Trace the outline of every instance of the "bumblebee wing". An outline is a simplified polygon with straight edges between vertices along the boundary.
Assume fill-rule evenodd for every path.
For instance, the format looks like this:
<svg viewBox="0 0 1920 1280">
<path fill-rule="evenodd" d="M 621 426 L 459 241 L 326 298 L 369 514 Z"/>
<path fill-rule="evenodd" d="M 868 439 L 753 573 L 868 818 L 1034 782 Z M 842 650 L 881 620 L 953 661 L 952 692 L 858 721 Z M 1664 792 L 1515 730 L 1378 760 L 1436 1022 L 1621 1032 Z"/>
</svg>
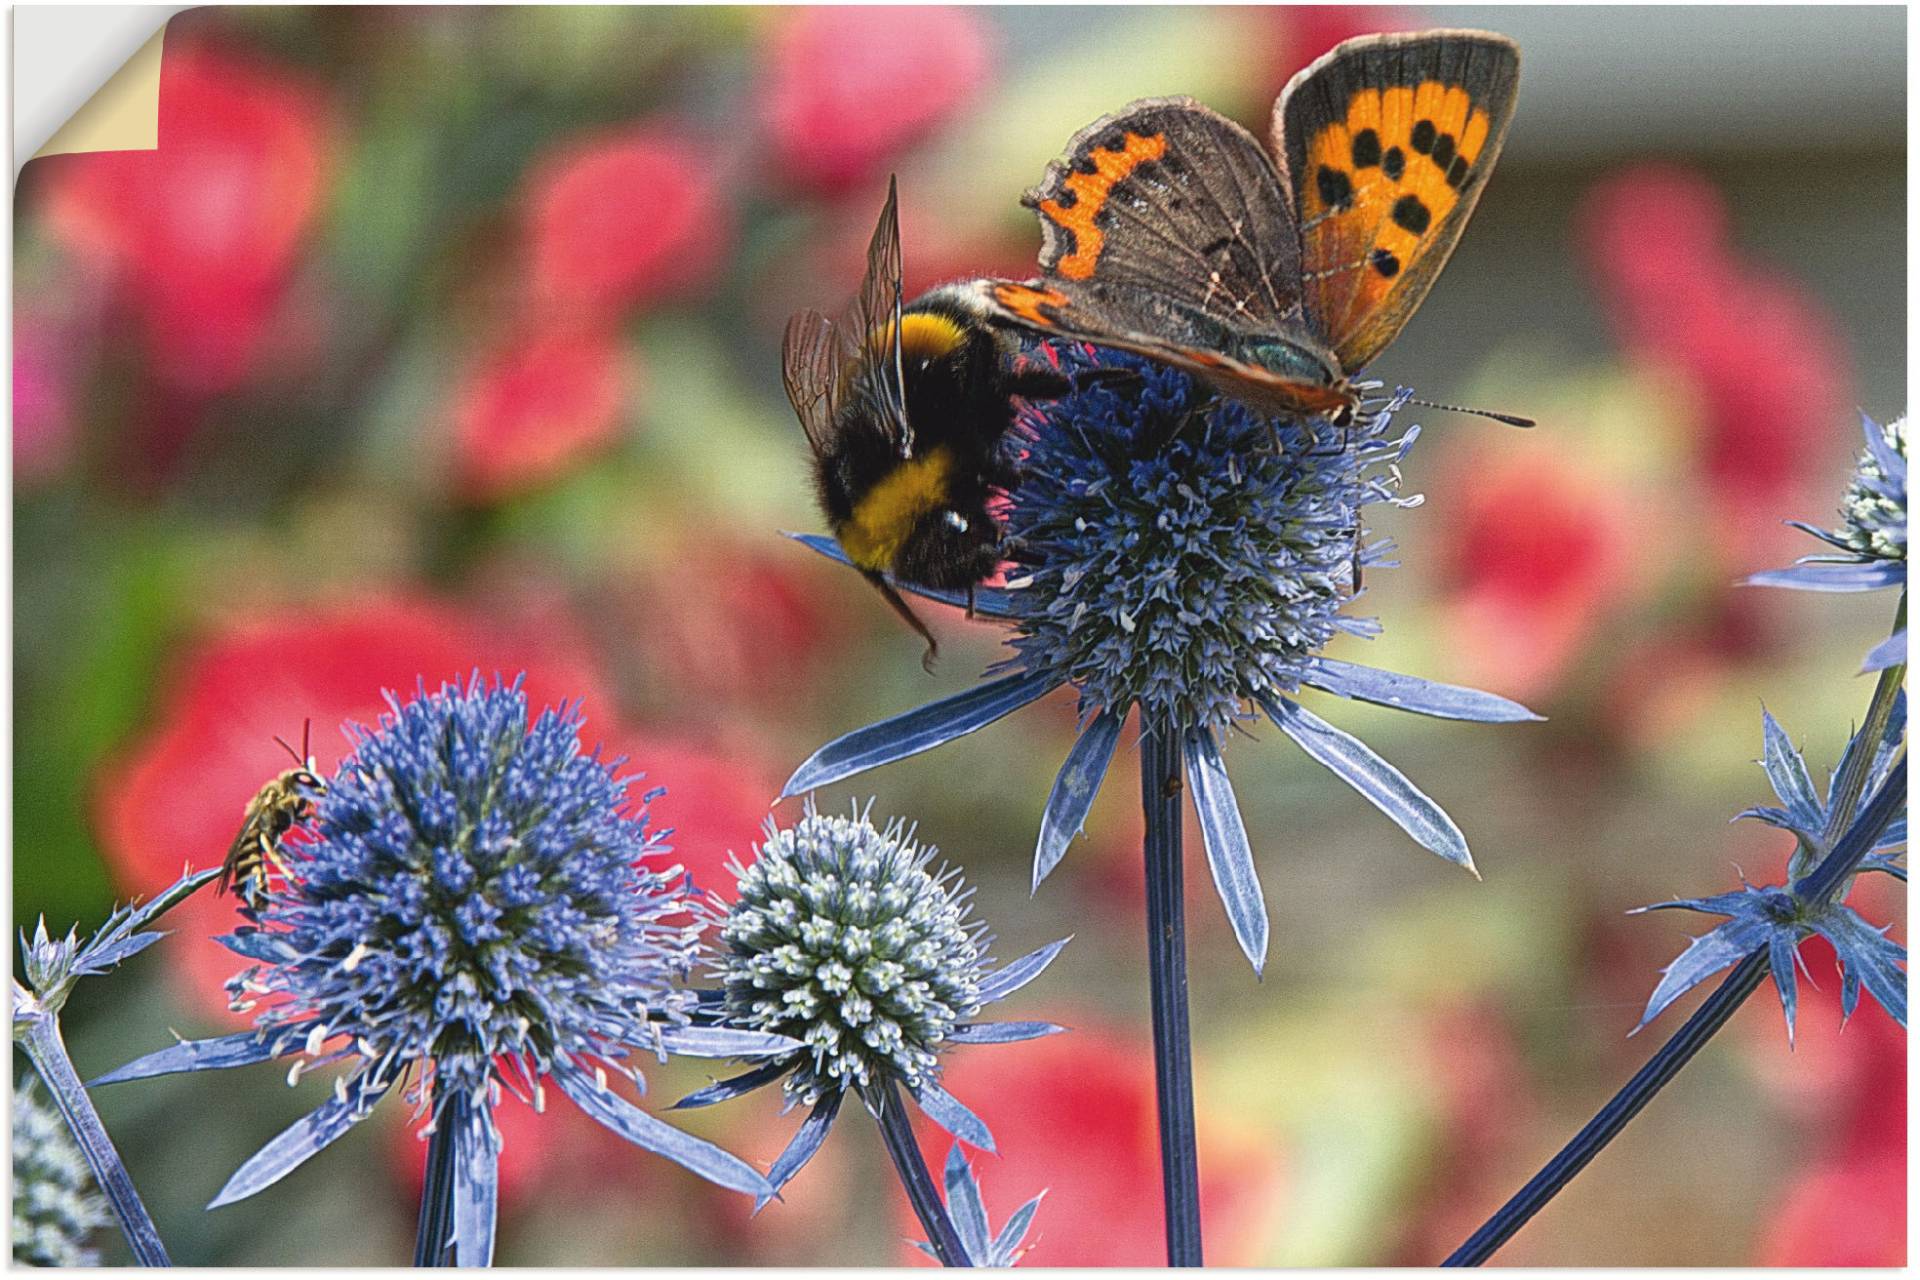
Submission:
<svg viewBox="0 0 1920 1280">
<path fill-rule="evenodd" d="M 830 445 L 837 409 L 839 369 L 838 343 L 834 324 L 816 311 L 804 310 L 794 315 L 788 322 L 782 345 L 782 374 L 785 388 L 814 454 L 824 456 Z"/>
<path fill-rule="evenodd" d="M 903 308 L 903 263 L 897 211 L 897 181 L 890 176 L 888 195 L 869 245 L 865 274 L 859 294 L 839 327 L 841 369 L 851 370 L 866 361 L 869 375 L 859 380 L 858 393 L 866 398 L 869 419 L 881 426 L 903 457 L 911 455 L 912 429 L 906 414 L 901 326 Z"/>
</svg>

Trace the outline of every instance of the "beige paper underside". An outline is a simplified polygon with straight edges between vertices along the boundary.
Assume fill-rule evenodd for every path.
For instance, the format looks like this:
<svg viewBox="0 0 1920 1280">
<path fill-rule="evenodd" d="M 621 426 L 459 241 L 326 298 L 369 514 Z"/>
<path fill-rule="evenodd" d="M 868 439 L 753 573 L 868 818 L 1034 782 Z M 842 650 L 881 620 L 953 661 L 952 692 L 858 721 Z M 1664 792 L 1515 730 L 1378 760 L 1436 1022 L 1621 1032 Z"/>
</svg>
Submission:
<svg viewBox="0 0 1920 1280">
<path fill-rule="evenodd" d="M 36 154 L 36 158 L 50 155 L 108 151 L 153 150 L 158 148 L 158 106 L 164 25 L 58 130 Z"/>
</svg>

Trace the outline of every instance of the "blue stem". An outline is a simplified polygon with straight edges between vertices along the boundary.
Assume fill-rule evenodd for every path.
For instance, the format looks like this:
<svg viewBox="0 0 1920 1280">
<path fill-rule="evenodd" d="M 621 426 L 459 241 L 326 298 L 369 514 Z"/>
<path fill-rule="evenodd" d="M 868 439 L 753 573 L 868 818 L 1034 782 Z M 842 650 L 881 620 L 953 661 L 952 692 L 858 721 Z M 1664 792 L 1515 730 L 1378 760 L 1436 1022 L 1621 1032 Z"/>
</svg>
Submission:
<svg viewBox="0 0 1920 1280">
<path fill-rule="evenodd" d="M 58 1107 L 114 1211 L 137 1262 L 142 1266 L 165 1267 L 172 1265 L 158 1232 L 82 1083 L 71 1062 L 54 1013 L 33 1015 L 29 1028 L 19 1041 Z"/>
<path fill-rule="evenodd" d="M 1144 846 L 1152 1019 L 1165 1212 L 1168 1266 L 1203 1266 L 1186 961 L 1182 859 L 1182 777 L 1179 738 L 1170 720 L 1160 719 L 1147 725 L 1141 748 L 1142 801 L 1146 827 Z"/>
<path fill-rule="evenodd" d="M 1759 986 L 1769 970 L 1764 946 L 1742 960 L 1681 1028 L 1600 1112 L 1531 1180 L 1443 1263 L 1446 1267 L 1481 1265 L 1577 1175 L 1705 1044 Z M 1825 884 L 1828 891 L 1855 868 L 1906 802 L 1906 759 L 1901 755 L 1878 790 L 1824 861 L 1801 885 Z"/>
<path fill-rule="evenodd" d="M 441 1117 L 429 1139 L 413 1263 L 415 1268 L 454 1266 L 455 1232 L 453 1200 L 458 1144 L 456 1140 L 457 1117 L 449 1114 Z"/>
<path fill-rule="evenodd" d="M 879 1087 L 878 1119 L 885 1146 L 900 1178 L 903 1187 L 937 1257 L 944 1267 L 969 1267 L 973 1265 L 931 1177 L 914 1134 L 897 1086 L 889 1077 Z"/>
</svg>

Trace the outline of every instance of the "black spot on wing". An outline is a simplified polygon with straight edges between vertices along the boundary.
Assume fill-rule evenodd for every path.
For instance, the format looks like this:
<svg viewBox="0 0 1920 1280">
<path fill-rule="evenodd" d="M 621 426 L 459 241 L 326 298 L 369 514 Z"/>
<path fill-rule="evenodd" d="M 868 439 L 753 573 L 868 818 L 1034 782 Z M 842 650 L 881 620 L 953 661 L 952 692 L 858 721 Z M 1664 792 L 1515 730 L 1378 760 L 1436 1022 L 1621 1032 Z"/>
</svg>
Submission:
<svg viewBox="0 0 1920 1280">
<path fill-rule="evenodd" d="M 1430 211 L 1417 195 L 1408 194 L 1400 197 L 1392 207 L 1391 216 L 1396 225 L 1415 235 L 1423 234 L 1431 223 Z"/>
<path fill-rule="evenodd" d="M 1382 157 L 1382 151 L 1378 134 L 1373 128 L 1367 128 L 1362 130 L 1353 137 L 1351 147 L 1352 161 L 1356 169 L 1363 169 L 1380 164 Z"/>
<path fill-rule="evenodd" d="M 1369 255 L 1369 263 L 1382 278 L 1390 279 L 1397 275 L 1401 268 L 1401 264 L 1398 258 L 1387 250 L 1376 248 Z"/>
<path fill-rule="evenodd" d="M 1343 211 L 1351 206 L 1354 192 L 1351 178 L 1343 171 L 1323 165 L 1317 170 L 1316 179 L 1318 193 L 1323 204 L 1332 210 Z"/>
<path fill-rule="evenodd" d="M 1405 154 L 1399 146 L 1393 146 L 1386 151 L 1381 162 L 1383 170 L 1388 177 L 1397 182 L 1403 176 L 1405 169 Z"/>
</svg>

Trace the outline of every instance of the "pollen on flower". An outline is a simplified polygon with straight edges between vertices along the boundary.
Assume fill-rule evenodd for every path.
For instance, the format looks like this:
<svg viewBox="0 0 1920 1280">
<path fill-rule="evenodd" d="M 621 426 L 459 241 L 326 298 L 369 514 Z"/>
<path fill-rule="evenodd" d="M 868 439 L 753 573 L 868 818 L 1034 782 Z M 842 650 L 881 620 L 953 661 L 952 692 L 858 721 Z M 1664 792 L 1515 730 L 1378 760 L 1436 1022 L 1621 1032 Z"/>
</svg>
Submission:
<svg viewBox="0 0 1920 1280">
<path fill-rule="evenodd" d="M 1394 402 L 1381 402 L 1346 430 L 1315 420 L 1269 419 L 1213 394 L 1181 373 L 1134 357 L 1102 352 L 1099 364 L 1131 371 L 1139 384 L 1102 382 L 1036 409 L 1025 422 L 1029 459 L 1008 511 L 1008 537 L 1027 581 L 1011 665 L 1055 675 L 1079 689 L 1083 712 L 1134 705 L 1189 726 L 1221 727 L 1246 717 L 1249 700 L 1295 692 L 1304 662 L 1340 630 L 1365 631 L 1368 624 L 1342 615 L 1360 566 L 1381 563 L 1386 548 L 1365 544 L 1360 510 L 1375 501 L 1413 505 L 1418 499 L 1395 497 L 1397 463 L 1417 433 L 1388 436 Z M 1057 352 L 1067 374 L 1096 366 L 1082 348 Z"/>
<path fill-rule="evenodd" d="M 936 1052 L 954 1026 L 978 1012 L 986 943 L 980 926 L 968 922 L 967 896 L 954 873 L 926 869 L 936 850 L 919 844 L 898 819 L 877 830 L 863 810 L 847 816 L 822 816 L 810 805 L 798 824 L 784 830 L 770 822 L 754 863 L 738 871 L 738 896 L 720 935 L 730 950 L 721 965 L 730 1024 L 791 1036 L 805 1045 L 784 1085 L 787 1097 L 810 1104 L 849 1085 L 867 1086 L 886 1073 L 913 1089 L 936 1069 Z"/>
</svg>

